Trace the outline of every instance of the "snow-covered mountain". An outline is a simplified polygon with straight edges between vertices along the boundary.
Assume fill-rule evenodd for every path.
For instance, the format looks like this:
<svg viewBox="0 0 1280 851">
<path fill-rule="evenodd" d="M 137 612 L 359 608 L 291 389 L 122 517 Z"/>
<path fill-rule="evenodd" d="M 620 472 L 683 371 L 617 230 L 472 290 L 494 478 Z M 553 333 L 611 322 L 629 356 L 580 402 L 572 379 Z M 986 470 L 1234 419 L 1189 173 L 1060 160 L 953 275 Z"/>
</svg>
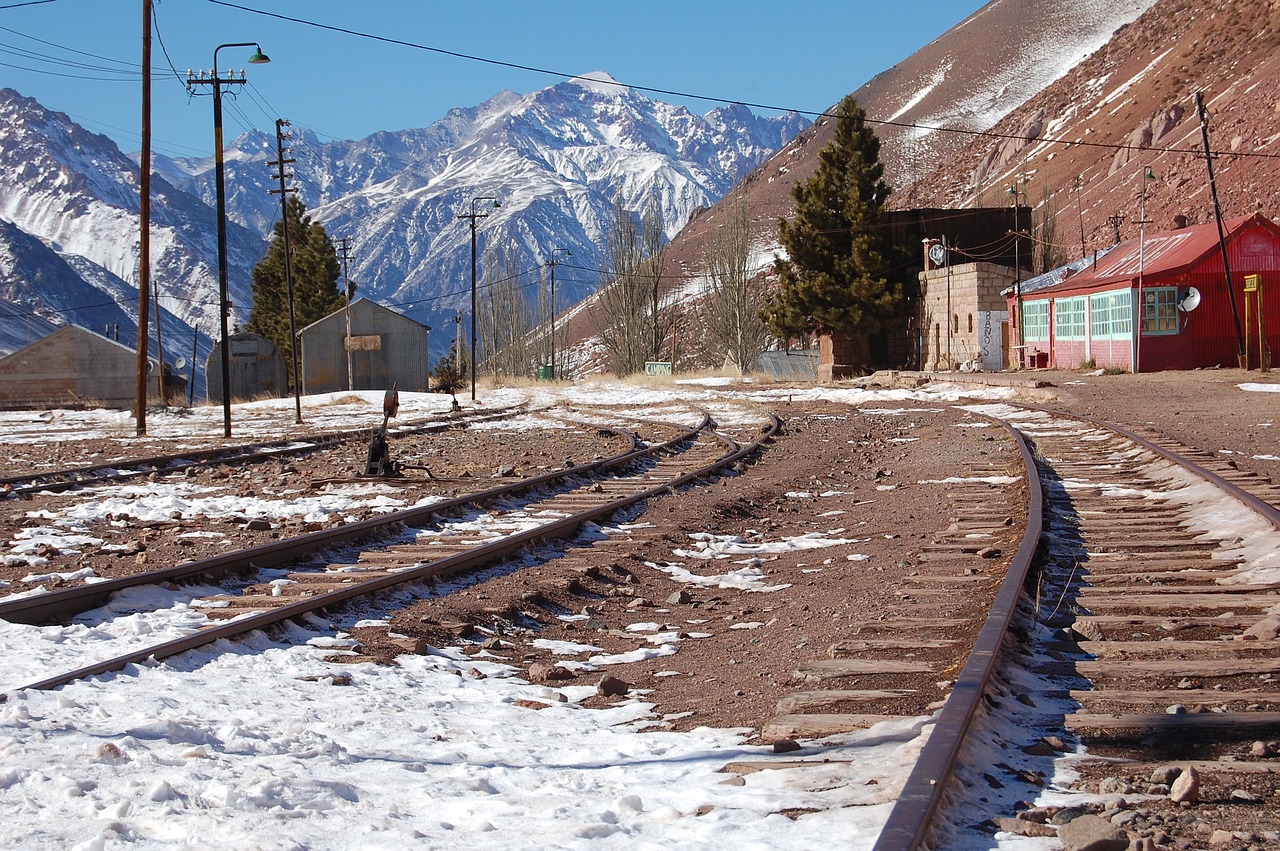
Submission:
<svg viewBox="0 0 1280 851">
<path fill-rule="evenodd" d="M 472 200 L 492 195 L 501 201 L 497 210 L 487 203 L 476 210 L 492 214 L 479 221 L 480 243 L 512 249 L 531 286 L 539 280 L 536 271 L 554 247 L 571 249 L 580 271 L 563 277 L 556 298 L 561 305 L 576 301 L 596 287 L 600 252 L 617 203 L 633 213 L 656 205 L 667 237 L 673 237 L 697 209 L 713 204 L 739 179 L 808 124 L 800 115 L 761 117 L 740 106 L 722 107 L 698 117 L 684 108 L 654 101 L 597 73 L 521 96 L 507 90 L 475 108 L 455 110 L 426 129 L 379 133 L 362 140 L 323 143 L 303 132 L 291 142 L 297 186 L 311 213 L 336 238 L 347 237 L 352 245 L 350 275 L 362 294 L 437 325 L 470 302 L 470 226 L 458 214 L 471 211 Z M 258 187 L 255 191 L 229 190 L 228 209 L 233 218 L 265 235 L 278 217 L 278 196 L 268 195 L 269 161 L 276 159 L 275 139 L 255 132 L 236 139 L 226 153 L 228 186 Z M 169 178 L 212 202 L 212 159 L 186 159 L 157 163 Z"/>
<path fill-rule="evenodd" d="M 429 322 L 465 305 L 470 293 L 470 230 L 458 216 L 479 196 L 497 196 L 503 205 L 480 223 L 482 244 L 512 246 L 534 271 L 553 248 L 569 248 L 590 272 L 562 277 L 558 302 L 574 302 L 598 283 L 593 265 L 616 202 L 632 212 L 656 203 L 668 236 L 674 235 L 697 208 L 714 203 L 733 183 L 806 125 L 797 114 L 764 119 L 739 106 L 716 109 L 703 116 L 642 97 L 600 74 L 523 96 L 506 90 L 474 108 L 456 109 L 427 128 L 377 133 L 361 140 L 324 142 L 303 131 L 290 141 L 296 185 L 311 212 L 335 238 L 348 237 L 353 247 L 350 275 L 362 293 Z M 138 232 L 138 170 L 136 161 L 121 153 L 114 143 L 11 89 L 0 92 L 0 218 L 13 226 L 6 242 L 20 247 L 7 269 L 57 267 L 57 273 L 12 274 L 0 296 L 14 302 L 14 312 L 101 330 L 107 324 L 135 333 Z M 218 322 L 213 157 L 178 160 L 155 156 L 152 186 L 152 279 L 164 307 L 186 322 L 164 332 L 189 342 L 195 326 L 212 333 Z M 234 141 L 224 153 L 228 202 L 229 289 L 234 323 L 245 321 L 251 301 L 250 273 L 280 212 L 269 162 L 277 157 L 275 136 L 255 131 Z M 83 286 L 65 280 L 54 289 L 44 283 L 78 273 Z M 23 236 L 31 236 L 55 254 L 45 254 Z"/>
<path fill-rule="evenodd" d="M 108 138 L 85 130 L 64 114 L 53 111 L 11 89 L 0 89 L 0 218 L 63 254 L 81 257 L 135 288 L 130 300 L 136 313 L 136 284 L 140 225 L 137 165 Z M 151 280 L 163 306 L 189 325 L 212 330 L 218 323 L 216 225 L 213 209 L 159 177 L 152 181 Z M 231 302 L 246 309 L 250 301 L 249 272 L 265 251 L 265 242 L 255 234 L 233 223 L 228 228 L 229 288 Z M 80 323 L 73 315 L 63 314 L 65 320 Z"/>
<path fill-rule="evenodd" d="M 99 265 L 79 255 L 59 253 L 38 238 L 0 218 L 0 357 L 38 340 L 64 324 L 75 324 L 133 347 L 137 344 L 137 288 Z M 167 363 L 174 364 L 180 356 L 190 362 L 194 348 L 201 363 L 211 349 L 212 339 L 208 334 L 197 334 L 188 323 L 163 307 L 161 333 L 158 343 L 153 315 L 149 327 L 149 354 L 155 357 L 162 342 Z M 197 371 L 195 391 L 203 394 L 204 376 Z"/>
</svg>

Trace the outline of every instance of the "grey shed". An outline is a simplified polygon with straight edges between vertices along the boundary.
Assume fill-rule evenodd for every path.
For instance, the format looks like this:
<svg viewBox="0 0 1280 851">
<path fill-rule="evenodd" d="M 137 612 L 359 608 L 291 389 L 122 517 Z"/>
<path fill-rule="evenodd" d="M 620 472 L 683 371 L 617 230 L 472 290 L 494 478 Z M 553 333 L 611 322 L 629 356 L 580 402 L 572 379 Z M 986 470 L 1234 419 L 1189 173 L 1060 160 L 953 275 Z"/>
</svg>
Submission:
<svg viewBox="0 0 1280 851">
<path fill-rule="evenodd" d="M 264 336 L 252 333 L 238 333 L 228 336 L 230 384 L 232 400 L 250 400 L 258 398 L 276 398 L 286 395 L 288 391 L 286 364 L 276 344 Z M 206 382 L 208 399 L 212 402 L 222 402 L 221 343 L 216 341 L 206 362 Z"/>
<path fill-rule="evenodd" d="M 110 408 L 133 409 L 137 400 L 137 354 L 135 350 L 75 325 L 68 325 L 0 359 L 0 407 L 10 408 L 83 407 L 100 406 Z M 153 380 L 148 382 L 148 394 L 155 392 Z M 155 360 L 149 359 L 149 369 L 154 370 Z"/>
<path fill-rule="evenodd" d="M 429 327 L 381 305 L 362 298 L 300 330 L 302 386 L 304 394 L 315 394 L 347 390 L 385 390 L 396 384 L 399 390 L 424 392 L 429 389 L 429 366 L 428 343 Z"/>
</svg>

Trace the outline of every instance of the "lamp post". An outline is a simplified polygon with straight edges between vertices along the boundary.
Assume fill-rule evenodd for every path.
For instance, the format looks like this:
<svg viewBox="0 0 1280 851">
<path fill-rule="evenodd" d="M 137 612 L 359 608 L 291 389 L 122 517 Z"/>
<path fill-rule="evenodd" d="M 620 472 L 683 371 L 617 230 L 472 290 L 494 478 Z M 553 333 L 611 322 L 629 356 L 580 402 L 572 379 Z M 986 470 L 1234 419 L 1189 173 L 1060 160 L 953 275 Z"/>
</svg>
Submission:
<svg viewBox="0 0 1280 851">
<path fill-rule="evenodd" d="M 555 333 L 556 327 L 555 267 L 557 262 L 555 256 L 557 252 L 563 252 L 566 256 L 571 257 L 573 253 L 567 248 L 553 248 L 548 263 L 550 270 L 550 307 L 551 311 L 550 334 L 550 355 L 551 379 L 556 381 Z"/>
<path fill-rule="evenodd" d="M 1016 184 L 1007 188 L 1007 194 L 1011 195 L 1014 217 L 1015 279 L 1014 285 L 1017 338 L 1016 344 L 1020 368 L 1025 366 L 1026 353 L 1025 334 L 1023 323 L 1023 307 L 1021 285 L 1020 243 L 1021 234 L 1019 216 L 1019 198 L 1020 192 Z"/>
<path fill-rule="evenodd" d="M 471 401 L 476 401 L 476 374 L 477 346 L 476 325 L 477 303 L 476 267 L 477 237 L 477 219 L 490 216 L 488 212 L 477 212 L 476 204 L 481 201 L 492 201 L 492 208 L 499 208 L 500 204 L 495 196 L 481 196 L 472 199 L 470 213 L 459 214 L 458 219 L 470 219 L 471 265 L 471 275 L 470 362 Z"/>
<path fill-rule="evenodd" d="M 218 69 L 218 52 L 225 48 L 252 47 L 256 50 L 247 61 L 251 64 L 263 64 L 271 62 L 256 42 L 219 44 L 214 51 L 211 77 L 188 75 L 188 84 L 200 83 L 212 85 L 214 108 L 216 223 L 217 227 L 221 364 L 224 429 L 224 437 L 231 437 L 231 411 L 230 362 L 228 346 L 228 306 L 226 212 L 223 141 L 222 134 L 222 85 L 241 85 L 246 82 L 242 71 L 238 78 L 232 73 L 226 78 L 220 77 Z"/>
<path fill-rule="evenodd" d="M 1148 181 L 1157 179 L 1149 167 L 1144 167 L 1140 189 L 1139 247 L 1139 272 L 1138 276 L 1136 321 L 1134 331 L 1133 374 L 1137 375 L 1140 369 L 1141 338 L 1145 303 L 1144 280 L 1145 258 L 1145 224 L 1147 223 L 1145 209 L 1146 186 Z"/>
</svg>

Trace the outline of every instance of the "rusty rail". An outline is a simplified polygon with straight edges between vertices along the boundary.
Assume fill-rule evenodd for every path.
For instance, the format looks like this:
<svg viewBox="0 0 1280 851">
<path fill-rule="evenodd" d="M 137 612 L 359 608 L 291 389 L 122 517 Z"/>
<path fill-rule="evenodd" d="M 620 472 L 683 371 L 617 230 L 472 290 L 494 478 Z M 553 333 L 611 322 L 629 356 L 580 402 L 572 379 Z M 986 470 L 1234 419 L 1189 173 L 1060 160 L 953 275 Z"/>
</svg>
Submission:
<svg viewBox="0 0 1280 851">
<path fill-rule="evenodd" d="M 23 688 L 49 689 L 86 677 L 120 670 L 129 665 L 166 658 L 210 643 L 261 629 L 316 610 L 337 605 L 355 598 L 375 594 L 395 586 L 456 573 L 493 562 L 532 544 L 572 536 L 586 523 L 596 521 L 629 506 L 680 487 L 738 462 L 774 437 L 782 425 L 776 415 L 771 415 L 769 424 L 758 438 L 744 447 L 716 434 L 729 451 L 712 463 L 628 495 L 617 497 L 563 518 L 436 561 L 321 594 L 266 611 L 253 613 L 188 635 L 28 684 Z M 708 428 L 709 418 L 690 431 L 665 442 L 568 470 L 536 477 L 540 482 L 627 463 L 641 457 L 669 450 Z M 431 506 L 399 512 L 377 520 L 354 525 L 370 530 L 376 525 L 412 524 L 443 510 L 443 502 Z M 238 560 L 242 568 L 262 566 L 261 552 L 269 548 L 261 547 L 217 559 L 223 562 Z M 500 487 L 451 502 L 456 505 L 488 500 L 512 492 L 511 487 Z M 519 484 L 521 489 L 534 486 L 532 479 Z M 281 543 L 293 551 L 296 541 Z"/>
</svg>

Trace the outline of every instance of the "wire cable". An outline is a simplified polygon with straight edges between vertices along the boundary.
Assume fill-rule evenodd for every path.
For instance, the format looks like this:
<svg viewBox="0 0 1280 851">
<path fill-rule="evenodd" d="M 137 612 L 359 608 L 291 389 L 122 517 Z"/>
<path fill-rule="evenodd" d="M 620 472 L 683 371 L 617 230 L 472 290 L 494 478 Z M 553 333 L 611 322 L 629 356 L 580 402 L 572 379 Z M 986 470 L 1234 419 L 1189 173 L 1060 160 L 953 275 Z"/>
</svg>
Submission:
<svg viewBox="0 0 1280 851">
<path fill-rule="evenodd" d="M 642 85 L 624 83 L 616 80 L 602 80 L 545 68 L 454 51 L 349 28 L 258 9 L 228 0 L 205 0 L 212 4 L 310 27 L 478 63 L 570 80 L 590 79 L 594 83 L 649 93 L 776 112 L 791 112 L 816 118 L 839 118 L 839 113 L 809 110 Z M 865 117 L 865 122 L 871 125 L 917 131 L 953 133 L 977 138 L 1028 141 L 1024 133 L 1011 133 L 923 124 Z M 1201 148 L 1170 148 L 1162 149 L 1144 148 L 1131 143 L 1111 143 L 1043 136 L 1032 140 L 1040 144 L 1060 144 L 1068 148 L 1085 147 L 1150 154 L 1177 153 L 1204 155 Z M 1255 152 L 1230 152 L 1233 157 L 1280 158 L 1280 153 Z"/>
</svg>

